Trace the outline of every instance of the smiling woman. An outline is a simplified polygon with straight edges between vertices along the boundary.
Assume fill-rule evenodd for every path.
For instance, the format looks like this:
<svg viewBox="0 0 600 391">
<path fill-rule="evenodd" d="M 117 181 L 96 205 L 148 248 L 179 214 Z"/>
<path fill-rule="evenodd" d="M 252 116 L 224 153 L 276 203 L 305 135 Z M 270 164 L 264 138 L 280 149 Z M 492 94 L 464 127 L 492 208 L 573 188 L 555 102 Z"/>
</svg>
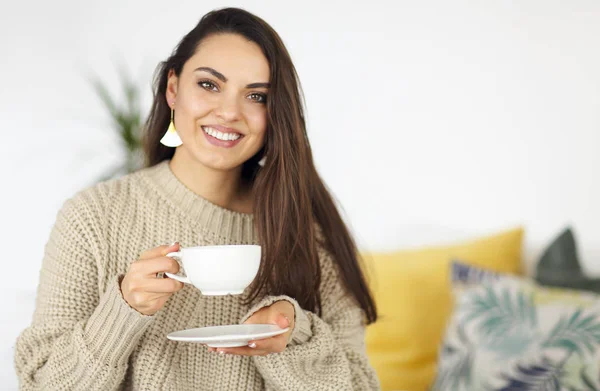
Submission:
<svg viewBox="0 0 600 391">
<path fill-rule="evenodd" d="M 260 46 L 239 35 L 231 34 L 211 35 L 202 40 L 193 56 L 188 59 L 179 74 L 170 68 L 168 75 L 166 98 L 169 105 L 174 111 L 174 123 L 183 145 L 174 155 L 173 164 L 179 164 L 180 160 L 192 160 L 208 168 L 222 170 L 241 169 L 243 163 L 258 153 L 264 144 L 267 122 L 266 96 L 268 91 L 270 71 L 269 63 L 262 53 Z"/>
<path fill-rule="evenodd" d="M 145 129 L 146 168 L 82 191 L 63 205 L 47 245 L 40 276 L 37 305 L 32 325 L 20 335 L 16 350 L 16 367 L 23 389 L 58 389 L 229 390 L 298 389 L 321 390 L 377 390 L 380 384 L 365 354 L 364 327 L 377 319 L 376 309 L 359 261 L 356 246 L 314 164 L 306 130 L 298 77 L 290 57 L 278 34 L 261 19 L 243 10 L 230 8 L 209 12 L 179 43 L 170 57 L 158 66 L 154 87 L 154 101 Z M 257 276 L 241 295 L 211 296 L 178 281 L 179 264 L 172 258 L 187 246 L 260 245 L 261 253 Z M 170 341 L 166 336 L 183 329 L 186 336 L 198 327 L 236 325 L 277 325 L 275 334 L 248 341 L 246 346 L 208 348 L 200 343 Z M 172 245 L 158 245 L 176 240 Z"/>
</svg>

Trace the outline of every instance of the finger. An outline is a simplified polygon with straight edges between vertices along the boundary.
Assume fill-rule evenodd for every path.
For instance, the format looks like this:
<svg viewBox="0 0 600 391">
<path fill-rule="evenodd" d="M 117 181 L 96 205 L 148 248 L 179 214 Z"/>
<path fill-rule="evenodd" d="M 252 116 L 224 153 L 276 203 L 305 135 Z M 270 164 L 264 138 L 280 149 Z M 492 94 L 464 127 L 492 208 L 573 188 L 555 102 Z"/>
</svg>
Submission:
<svg viewBox="0 0 600 391">
<path fill-rule="evenodd" d="M 248 318 L 244 323 L 245 324 L 267 324 L 269 323 L 266 318 L 262 313 L 258 312 Z"/>
<path fill-rule="evenodd" d="M 140 256 L 139 260 L 150 259 L 165 256 L 170 252 L 174 252 L 179 251 L 180 247 L 178 241 L 170 245 L 164 245 L 160 246 L 144 251 Z"/>
<path fill-rule="evenodd" d="M 281 313 L 280 313 L 276 316 L 275 321 L 275 322 L 281 329 L 287 328 L 292 326 L 291 323 L 290 319 L 285 315 Z"/>
<path fill-rule="evenodd" d="M 219 348 L 215 350 L 219 354 L 228 354 L 246 356 L 263 356 L 270 353 L 270 352 L 248 347 L 236 347 L 232 348 Z"/>
<path fill-rule="evenodd" d="M 148 296 L 146 302 L 152 302 L 163 301 L 163 302 L 159 307 L 163 308 L 162 307 L 167 300 L 174 294 L 172 293 L 152 293 L 148 292 L 147 294 L 152 296 Z"/>
<path fill-rule="evenodd" d="M 287 345 L 291 338 L 291 336 L 295 328 L 295 323 L 292 315 L 292 320 L 287 316 L 283 314 L 280 314 L 276 321 L 277 325 L 283 329 L 288 328 L 288 331 L 281 335 L 281 337 L 285 339 Z"/>
<path fill-rule="evenodd" d="M 172 279 L 150 279 L 145 287 L 147 292 L 154 293 L 173 293 L 177 292 L 183 288 L 184 284 L 176 280 Z"/>
<path fill-rule="evenodd" d="M 271 353 L 280 352 L 284 350 L 287 344 L 287 338 L 285 334 L 281 334 L 279 335 L 263 339 L 250 341 L 248 343 L 248 347 L 255 350 L 260 351 L 266 351 Z"/>
<path fill-rule="evenodd" d="M 142 260 L 136 262 L 137 267 L 141 268 L 143 275 L 156 279 L 156 274 L 159 272 L 169 272 L 174 274 L 179 272 L 180 269 L 179 264 L 175 259 L 168 257 L 163 256 L 157 258 Z"/>
</svg>

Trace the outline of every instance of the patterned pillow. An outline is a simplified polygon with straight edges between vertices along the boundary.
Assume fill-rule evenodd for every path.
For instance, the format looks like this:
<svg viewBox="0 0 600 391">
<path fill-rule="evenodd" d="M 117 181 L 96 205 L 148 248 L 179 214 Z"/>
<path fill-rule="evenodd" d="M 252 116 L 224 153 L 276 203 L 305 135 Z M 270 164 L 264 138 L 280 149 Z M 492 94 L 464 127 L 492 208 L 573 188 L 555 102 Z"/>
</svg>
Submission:
<svg viewBox="0 0 600 391">
<path fill-rule="evenodd" d="M 456 262 L 452 266 L 452 283 L 455 300 L 455 305 L 438 359 L 438 372 L 432 390 L 563 390 L 574 391 L 600 390 L 600 295 L 567 289 L 541 287 L 531 280 L 519 277 L 495 273 Z"/>
</svg>

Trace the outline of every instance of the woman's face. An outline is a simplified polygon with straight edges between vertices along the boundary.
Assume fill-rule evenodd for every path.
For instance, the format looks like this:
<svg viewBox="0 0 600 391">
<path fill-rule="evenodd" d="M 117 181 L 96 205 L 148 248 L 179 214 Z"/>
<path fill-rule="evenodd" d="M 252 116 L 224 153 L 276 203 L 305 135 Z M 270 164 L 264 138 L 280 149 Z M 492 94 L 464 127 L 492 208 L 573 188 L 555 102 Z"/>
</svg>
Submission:
<svg viewBox="0 0 600 391">
<path fill-rule="evenodd" d="M 221 170 L 230 170 L 238 168 L 246 161 L 257 153 L 263 147 L 267 124 L 266 113 L 266 102 L 270 71 L 268 62 L 258 45 L 241 36 L 232 34 L 211 35 L 203 40 L 192 57 L 185 64 L 178 78 L 172 71 L 169 75 L 166 97 L 170 107 L 174 109 L 174 123 L 183 145 L 176 149 L 186 159 L 190 158 L 210 168 Z"/>
</svg>

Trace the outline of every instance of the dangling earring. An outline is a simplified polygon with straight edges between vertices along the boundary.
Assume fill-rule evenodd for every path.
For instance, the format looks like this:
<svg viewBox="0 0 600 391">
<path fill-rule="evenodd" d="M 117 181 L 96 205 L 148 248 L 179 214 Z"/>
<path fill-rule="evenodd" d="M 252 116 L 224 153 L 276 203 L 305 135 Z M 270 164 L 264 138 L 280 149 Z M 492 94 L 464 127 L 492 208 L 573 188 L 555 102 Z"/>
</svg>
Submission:
<svg viewBox="0 0 600 391">
<path fill-rule="evenodd" d="M 262 159 L 259 160 L 258 165 L 262 167 L 264 167 L 264 166 L 266 162 L 266 156 L 263 156 Z"/>
<path fill-rule="evenodd" d="M 177 132 L 174 125 L 174 112 L 171 108 L 171 119 L 170 124 L 166 132 L 160 141 L 160 143 L 168 147 L 177 147 L 182 145 L 182 141 Z"/>
</svg>

